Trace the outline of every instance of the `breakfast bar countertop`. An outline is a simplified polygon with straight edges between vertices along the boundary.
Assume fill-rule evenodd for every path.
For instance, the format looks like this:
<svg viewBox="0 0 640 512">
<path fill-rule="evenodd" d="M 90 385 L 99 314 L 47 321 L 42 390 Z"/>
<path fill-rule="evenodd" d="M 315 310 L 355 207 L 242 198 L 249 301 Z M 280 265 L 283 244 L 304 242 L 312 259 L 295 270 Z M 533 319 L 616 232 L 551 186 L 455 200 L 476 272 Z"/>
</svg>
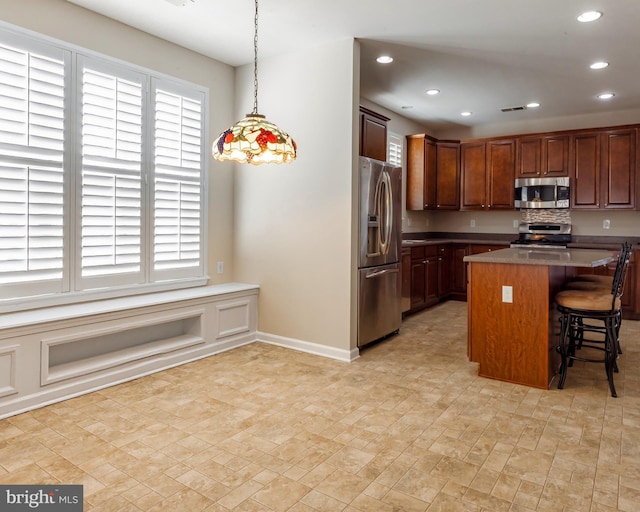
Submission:
<svg viewBox="0 0 640 512">
<path fill-rule="evenodd" d="M 614 259 L 614 252 L 606 250 L 569 248 L 564 249 L 526 248 L 507 248 L 489 252 L 465 256 L 463 261 L 475 263 L 490 263 L 513 264 L 579 267 L 595 267 L 607 264 Z"/>
</svg>

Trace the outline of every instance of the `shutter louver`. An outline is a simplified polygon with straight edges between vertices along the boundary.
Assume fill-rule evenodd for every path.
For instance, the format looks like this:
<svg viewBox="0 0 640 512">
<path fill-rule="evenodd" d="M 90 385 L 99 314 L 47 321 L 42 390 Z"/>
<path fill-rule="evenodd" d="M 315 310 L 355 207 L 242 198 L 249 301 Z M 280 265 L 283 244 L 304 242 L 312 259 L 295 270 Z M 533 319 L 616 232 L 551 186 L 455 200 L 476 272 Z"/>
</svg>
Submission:
<svg viewBox="0 0 640 512">
<path fill-rule="evenodd" d="M 394 134 L 389 134 L 388 141 L 387 161 L 393 165 L 398 166 L 402 166 L 402 149 L 403 151 L 402 139 L 398 136 Z"/>
<path fill-rule="evenodd" d="M 155 271 L 160 271 L 198 267 L 202 264 L 201 257 L 201 197 L 202 179 L 201 172 L 202 102 L 157 89 L 155 93 L 155 125 L 154 212 L 153 262 Z"/>
<path fill-rule="evenodd" d="M 141 268 L 141 217 L 142 199 L 141 192 L 142 146 L 142 84 L 85 68 L 82 79 L 82 196 L 81 214 L 82 234 L 81 258 L 82 277 L 91 277 L 139 272 Z"/>
<path fill-rule="evenodd" d="M 65 127 L 65 56 L 61 50 L 52 51 L 56 56 L 48 56 L 0 44 L 0 205 L 0 281 L 3 285 L 49 281 L 55 284 L 53 289 L 60 291 L 62 285 L 64 260 L 64 174 L 63 170 Z M 1 288 L 19 296 L 14 287 Z"/>
</svg>

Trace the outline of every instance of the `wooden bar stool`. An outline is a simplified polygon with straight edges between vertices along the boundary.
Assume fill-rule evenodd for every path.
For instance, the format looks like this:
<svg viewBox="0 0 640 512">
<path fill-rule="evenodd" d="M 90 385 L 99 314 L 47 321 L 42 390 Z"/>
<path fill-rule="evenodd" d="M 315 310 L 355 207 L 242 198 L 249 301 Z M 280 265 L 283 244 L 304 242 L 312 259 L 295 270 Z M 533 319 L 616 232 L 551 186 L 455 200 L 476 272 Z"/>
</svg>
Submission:
<svg viewBox="0 0 640 512">
<path fill-rule="evenodd" d="M 610 276 L 587 274 L 581 274 L 572 279 L 567 283 L 565 284 L 564 289 L 572 290 L 595 291 L 609 292 L 612 289 L 614 276 Z M 624 252 L 621 250 L 618 255 L 618 260 L 615 268 L 618 269 L 625 256 Z M 616 323 L 616 332 L 619 334 L 620 327 L 622 322 L 621 310 Z M 617 348 L 619 354 L 622 354 L 622 349 L 618 336 Z M 580 343 L 577 348 L 581 348 Z"/>
<path fill-rule="evenodd" d="M 557 389 L 563 389 L 566 380 L 567 370 L 574 360 L 604 363 L 606 373 L 612 397 L 617 396 L 614 384 L 613 374 L 618 371 L 616 360 L 619 353 L 619 342 L 618 338 L 621 315 L 621 301 L 624 285 L 624 279 L 631 255 L 631 245 L 626 242 L 622 246 L 610 288 L 590 289 L 565 289 L 556 295 L 557 309 L 561 313 L 560 322 L 561 327 L 560 342 L 557 349 L 561 357 L 560 375 Z M 602 358 L 594 358 L 576 354 L 576 349 L 592 349 L 604 352 Z M 594 333 L 602 338 L 585 338 L 585 333 Z"/>
</svg>

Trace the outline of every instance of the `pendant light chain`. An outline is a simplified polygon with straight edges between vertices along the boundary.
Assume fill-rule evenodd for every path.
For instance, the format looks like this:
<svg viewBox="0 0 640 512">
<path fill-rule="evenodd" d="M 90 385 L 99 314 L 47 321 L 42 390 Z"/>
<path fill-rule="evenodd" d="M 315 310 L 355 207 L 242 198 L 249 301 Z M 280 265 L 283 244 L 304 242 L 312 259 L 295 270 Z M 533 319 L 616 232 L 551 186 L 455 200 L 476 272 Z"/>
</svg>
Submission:
<svg viewBox="0 0 640 512">
<path fill-rule="evenodd" d="M 258 0 L 255 0 L 255 6 L 254 29 L 254 99 L 253 114 L 258 114 Z"/>
<path fill-rule="evenodd" d="M 259 164 L 268 163 L 289 163 L 297 158 L 297 146 L 294 140 L 285 132 L 276 125 L 268 121 L 265 116 L 258 113 L 258 0 L 254 0 L 255 4 L 254 31 L 254 97 L 253 112 L 233 125 L 219 135 L 212 145 L 212 153 L 215 159 L 220 161 L 229 160 L 241 163 Z"/>
</svg>

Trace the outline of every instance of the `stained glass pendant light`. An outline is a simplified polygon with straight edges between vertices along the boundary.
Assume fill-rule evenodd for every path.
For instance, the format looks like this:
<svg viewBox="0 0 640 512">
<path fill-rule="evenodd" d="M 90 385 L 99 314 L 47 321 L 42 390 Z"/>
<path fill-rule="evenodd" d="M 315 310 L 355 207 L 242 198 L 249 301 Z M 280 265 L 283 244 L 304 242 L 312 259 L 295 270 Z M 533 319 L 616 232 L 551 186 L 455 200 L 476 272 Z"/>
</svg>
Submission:
<svg viewBox="0 0 640 512">
<path fill-rule="evenodd" d="M 221 134 L 214 141 L 212 151 L 214 158 L 221 161 L 231 160 L 243 163 L 259 164 L 266 163 L 290 163 L 296 158 L 296 143 L 288 134 L 269 121 L 262 115 L 258 113 L 258 57 L 258 0 L 255 0 L 254 37 L 254 100 L 253 111 Z"/>
</svg>

